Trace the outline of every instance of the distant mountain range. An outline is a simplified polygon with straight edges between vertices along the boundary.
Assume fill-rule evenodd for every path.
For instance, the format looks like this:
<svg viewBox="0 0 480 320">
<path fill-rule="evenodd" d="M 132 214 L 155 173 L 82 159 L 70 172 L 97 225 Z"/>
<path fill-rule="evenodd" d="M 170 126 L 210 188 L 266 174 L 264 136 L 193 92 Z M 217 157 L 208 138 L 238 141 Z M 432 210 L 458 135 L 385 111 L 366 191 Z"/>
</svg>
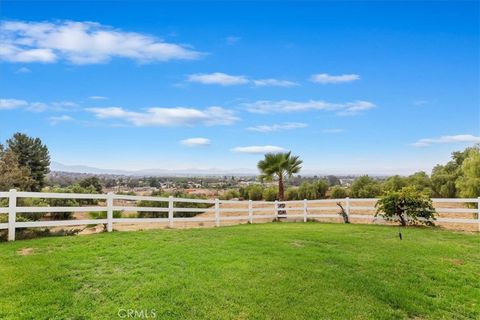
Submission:
<svg viewBox="0 0 480 320">
<path fill-rule="evenodd" d="M 189 176 L 254 176 L 259 174 L 257 169 L 240 168 L 234 169 L 219 169 L 215 168 L 205 169 L 194 168 L 186 169 L 174 169 L 170 170 L 166 169 L 155 169 L 131 170 L 105 169 L 81 165 L 66 165 L 58 162 L 52 161 L 50 167 L 50 171 L 77 173 L 94 174 L 98 175 L 103 174 L 134 176 Z M 333 170 L 321 172 L 316 170 L 302 169 L 301 176 L 323 176 L 332 175 L 348 177 L 349 176 L 360 176 L 358 175 L 368 174 L 372 176 L 383 177 L 395 174 L 406 175 L 413 173 L 416 170 L 407 169 L 402 172 L 392 172 L 388 170 L 371 171 L 365 170 L 354 172 L 346 172 L 342 170 Z"/>
<path fill-rule="evenodd" d="M 209 176 L 221 176 L 225 175 L 230 176 L 246 176 L 255 175 L 259 172 L 255 170 L 249 169 L 227 169 L 229 170 L 221 169 L 199 169 L 195 168 L 178 170 L 156 169 L 130 170 L 105 169 L 81 165 L 66 165 L 58 162 L 52 161 L 50 167 L 51 171 L 79 173 L 100 174 L 125 175 L 138 176 L 190 176 L 194 175 Z"/>
</svg>

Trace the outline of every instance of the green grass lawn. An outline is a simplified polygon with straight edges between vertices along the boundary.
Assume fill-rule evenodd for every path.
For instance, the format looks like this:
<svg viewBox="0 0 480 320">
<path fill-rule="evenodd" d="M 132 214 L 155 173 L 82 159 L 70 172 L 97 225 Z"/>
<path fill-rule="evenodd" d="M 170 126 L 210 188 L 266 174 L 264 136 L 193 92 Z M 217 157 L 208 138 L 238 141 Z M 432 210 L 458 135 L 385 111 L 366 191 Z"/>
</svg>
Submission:
<svg viewBox="0 0 480 320">
<path fill-rule="evenodd" d="M 0 244 L 0 319 L 119 319 L 118 310 L 133 309 L 146 312 L 155 311 L 158 319 L 402 319 L 479 319 L 480 312 L 480 239 L 478 235 L 456 233 L 434 229 L 407 229 L 401 242 L 397 237 L 397 227 L 306 223 L 272 223 L 207 229 L 118 232 L 76 237 L 54 237 Z M 20 255 L 19 249 L 32 248 L 30 254 Z"/>
</svg>

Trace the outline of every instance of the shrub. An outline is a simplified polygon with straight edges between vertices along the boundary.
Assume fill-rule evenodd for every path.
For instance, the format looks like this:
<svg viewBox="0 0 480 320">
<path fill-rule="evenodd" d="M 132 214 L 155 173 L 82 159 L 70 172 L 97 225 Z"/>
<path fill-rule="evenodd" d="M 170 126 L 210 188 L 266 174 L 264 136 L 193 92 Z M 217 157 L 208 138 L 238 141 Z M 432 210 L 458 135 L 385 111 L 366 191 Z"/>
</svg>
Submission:
<svg viewBox="0 0 480 320">
<path fill-rule="evenodd" d="M 94 199 L 80 199 L 50 198 L 45 200 L 48 205 L 54 207 L 76 207 L 84 205 L 94 205 L 98 204 L 98 200 Z M 48 188 L 44 190 L 52 193 L 74 193 L 93 194 L 97 193 L 96 189 L 92 186 L 85 188 L 77 184 L 64 188 Z M 73 218 L 73 212 L 51 212 L 50 217 L 54 220 L 67 220 Z"/>
<path fill-rule="evenodd" d="M 17 204 L 18 206 L 29 207 L 45 207 L 49 205 L 47 199 L 37 198 L 18 198 L 17 200 Z M 31 212 L 27 213 L 17 213 L 17 218 L 20 217 L 24 219 L 26 221 L 37 221 L 47 215 L 47 213 L 41 212 Z"/>
<path fill-rule="evenodd" d="M 327 180 L 321 179 L 323 180 L 319 180 L 313 184 L 316 194 L 316 199 L 326 198 L 325 197 L 327 190 L 328 192 L 329 185 Z"/>
<path fill-rule="evenodd" d="M 348 196 L 347 191 L 346 189 L 342 187 L 337 185 L 332 188 L 331 197 L 331 198 L 336 199 L 345 198 Z"/>
<path fill-rule="evenodd" d="M 106 219 L 107 217 L 107 212 L 105 211 L 93 211 L 88 213 L 91 219 Z M 113 218 L 121 218 L 122 216 L 122 211 L 118 210 L 114 210 L 113 213 Z"/>
<path fill-rule="evenodd" d="M 376 204 L 377 211 L 375 216 L 379 215 L 383 217 L 387 220 L 396 220 L 398 218 L 401 225 L 405 227 L 408 223 L 413 224 L 418 224 L 433 225 L 435 210 L 432 205 L 432 201 L 427 194 L 418 191 L 415 187 L 405 187 L 398 191 L 387 192 Z"/>
<path fill-rule="evenodd" d="M 238 190 L 232 189 L 230 190 L 229 190 L 220 196 L 219 198 L 223 200 L 228 200 L 236 198 L 240 198 L 240 194 Z"/>
<path fill-rule="evenodd" d="M 263 189 L 261 185 L 257 184 L 251 184 L 253 185 L 249 185 L 246 189 L 246 199 L 251 200 L 262 200 L 263 198 Z"/>
<path fill-rule="evenodd" d="M 286 192 L 286 199 L 289 200 L 301 200 L 299 196 L 298 189 L 296 188 L 288 188 Z"/>
<path fill-rule="evenodd" d="M 311 183 L 307 182 L 303 182 L 298 189 L 298 195 L 300 199 L 310 199 L 308 200 L 316 199 L 316 192 L 315 188 Z"/>
<path fill-rule="evenodd" d="M 159 191 L 161 192 L 153 192 L 152 196 L 164 197 L 168 197 L 171 195 L 177 198 L 206 199 L 206 197 L 199 196 L 185 193 L 181 192 L 175 192 L 172 194 Z M 137 202 L 137 207 L 151 207 L 168 208 L 168 201 L 157 201 L 143 200 Z M 168 212 L 156 212 L 138 211 L 138 218 L 168 218 Z M 179 205 L 177 200 L 175 203 L 177 207 L 188 208 L 207 208 L 212 207 L 212 204 L 206 203 L 202 203 L 180 202 Z M 175 211 L 175 217 L 192 217 L 202 212 L 189 212 Z"/>
<path fill-rule="evenodd" d="M 275 188 L 267 188 L 263 190 L 263 192 L 262 197 L 263 195 L 263 200 L 268 201 L 274 201 L 278 199 L 278 190 Z"/>
</svg>

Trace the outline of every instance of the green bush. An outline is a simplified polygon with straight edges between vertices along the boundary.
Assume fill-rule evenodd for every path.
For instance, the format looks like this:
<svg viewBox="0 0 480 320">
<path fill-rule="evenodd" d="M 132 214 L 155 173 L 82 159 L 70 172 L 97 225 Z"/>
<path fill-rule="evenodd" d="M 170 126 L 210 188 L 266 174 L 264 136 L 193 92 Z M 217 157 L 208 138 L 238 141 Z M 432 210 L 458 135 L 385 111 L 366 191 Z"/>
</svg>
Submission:
<svg viewBox="0 0 480 320">
<path fill-rule="evenodd" d="M 238 190 L 232 189 L 230 190 L 229 190 L 220 196 L 219 198 L 223 200 L 229 200 L 235 198 L 240 198 L 240 192 Z"/>
<path fill-rule="evenodd" d="M 253 184 L 245 187 L 240 188 L 240 190 L 239 190 L 241 198 L 248 200 L 262 200 L 263 196 L 263 188 L 261 185 L 257 184 Z"/>
<path fill-rule="evenodd" d="M 286 191 L 286 199 L 291 201 L 294 200 L 302 200 L 299 196 L 298 189 L 296 188 L 288 188 Z"/>
<path fill-rule="evenodd" d="M 76 199 L 54 198 L 49 198 L 44 200 L 49 206 L 56 207 L 77 207 L 87 205 L 97 205 L 99 200 L 93 199 Z M 52 188 L 46 188 L 42 191 L 56 193 L 73 193 L 90 194 L 94 194 L 98 193 L 94 186 L 89 186 L 85 188 L 77 184 L 64 188 L 60 188 L 56 187 Z M 52 212 L 49 214 L 52 220 L 67 220 L 73 218 L 73 212 Z"/>
<path fill-rule="evenodd" d="M 153 192 L 151 196 L 155 196 L 167 198 L 171 195 L 174 197 L 179 198 L 202 199 L 206 199 L 206 197 L 195 195 L 190 194 L 178 191 L 173 193 L 168 193 L 159 191 L 161 192 Z M 136 202 L 138 207 L 151 207 L 168 208 L 168 201 L 157 201 L 144 200 Z M 180 202 L 176 201 L 175 204 L 176 207 L 187 208 L 200 208 L 200 209 L 212 207 L 214 205 L 207 203 L 200 203 Z M 138 218 L 168 218 L 168 212 L 158 212 L 138 211 Z M 175 217 L 192 217 L 202 212 L 189 212 L 175 211 Z"/>
<path fill-rule="evenodd" d="M 278 199 L 278 189 L 276 188 L 271 187 L 269 188 L 264 189 L 262 194 L 263 200 L 268 201 L 274 201 Z"/>
<path fill-rule="evenodd" d="M 93 211 L 88 213 L 91 219 L 106 219 L 107 217 L 107 212 L 105 211 Z M 114 210 L 113 213 L 113 218 L 120 218 L 122 217 L 122 213 L 123 211 L 118 210 Z"/>
<path fill-rule="evenodd" d="M 325 198 L 326 193 L 328 189 L 328 183 L 327 181 L 322 179 L 311 183 L 307 182 L 306 181 L 302 183 L 298 189 L 298 198 L 301 199 L 310 199 L 308 200 L 320 199 Z"/>
<path fill-rule="evenodd" d="M 331 198 L 335 199 L 346 198 L 348 195 L 347 190 L 344 188 L 340 186 L 337 185 L 333 187 L 331 191 Z"/>
</svg>

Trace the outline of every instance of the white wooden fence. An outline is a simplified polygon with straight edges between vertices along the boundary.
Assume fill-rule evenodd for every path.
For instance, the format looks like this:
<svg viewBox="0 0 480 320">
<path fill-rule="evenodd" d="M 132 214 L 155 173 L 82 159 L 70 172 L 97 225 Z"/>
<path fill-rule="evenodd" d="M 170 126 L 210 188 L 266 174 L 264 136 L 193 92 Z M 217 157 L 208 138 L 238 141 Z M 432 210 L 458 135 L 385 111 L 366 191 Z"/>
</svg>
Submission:
<svg viewBox="0 0 480 320">
<path fill-rule="evenodd" d="M 247 221 L 252 224 L 256 219 L 298 218 L 305 222 L 309 219 L 322 218 L 342 218 L 338 213 L 340 207 L 333 205 L 341 202 L 349 219 L 360 219 L 377 220 L 374 216 L 375 206 L 353 206 L 352 203 L 372 203 L 377 199 L 352 199 L 348 198 L 336 199 L 288 201 L 281 202 L 220 200 L 190 199 L 185 198 L 119 195 L 111 193 L 105 194 L 44 193 L 38 192 L 18 192 L 14 189 L 7 192 L 0 192 L 0 198 L 8 198 L 8 207 L 0 207 L 0 214 L 8 214 L 8 223 L 0 223 L 0 229 L 8 229 L 8 241 L 15 240 L 15 228 L 49 227 L 100 224 L 106 224 L 108 233 L 112 231 L 114 223 L 152 223 L 161 222 L 168 223 L 168 227 L 174 227 L 175 222 L 185 221 L 200 222 L 214 222 L 217 227 L 221 225 L 221 221 Z M 448 208 L 436 207 L 436 213 L 461 214 L 471 214 L 471 218 L 436 218 L 436 222 L 448 223 L 477 224 L 480 232 L 480 198 L 432 198 L 433 203 L 478 203 L 477 209 L 452 207 Z M 16 213 L 51 213 L 54 212 L 107 212 L 106 219 L 61 220 L 54 221 L 48 220 L 20 222 L 16 220 Z M 17 206 L 17 198 L 90 199 L 105 201 L 105 206 L 57 207 L 47 206 L 27 207 Z M 168 218 L 113 218 L 113 211 L 123 211 L 164 212 L 168 213 Z M 152 201 L 167 202 L 169 207 L 144 207 L 120 205 L 114 205 L 114 200 L 137 201 Z M 175 212 L 214 213 L 213 217 L 209 216 L 201 217 L 175 217 Z M 186 208 L 176 207 L 174 203 L 195 203 L 210 204 L 211 208 Z M 221 208 L 225 204 L 243 204 L 247 208 Z M 225 213 L 244 212 L 248 215 L 236 216 L 221 215 Z M 371 211 L 371 214 L 353 214 L 355 210 Z M 254 214 L 257 212 L 265 212 L 262 214 Z M 284 208 L 279 204 L 284 204 Z"/>
</svg>

